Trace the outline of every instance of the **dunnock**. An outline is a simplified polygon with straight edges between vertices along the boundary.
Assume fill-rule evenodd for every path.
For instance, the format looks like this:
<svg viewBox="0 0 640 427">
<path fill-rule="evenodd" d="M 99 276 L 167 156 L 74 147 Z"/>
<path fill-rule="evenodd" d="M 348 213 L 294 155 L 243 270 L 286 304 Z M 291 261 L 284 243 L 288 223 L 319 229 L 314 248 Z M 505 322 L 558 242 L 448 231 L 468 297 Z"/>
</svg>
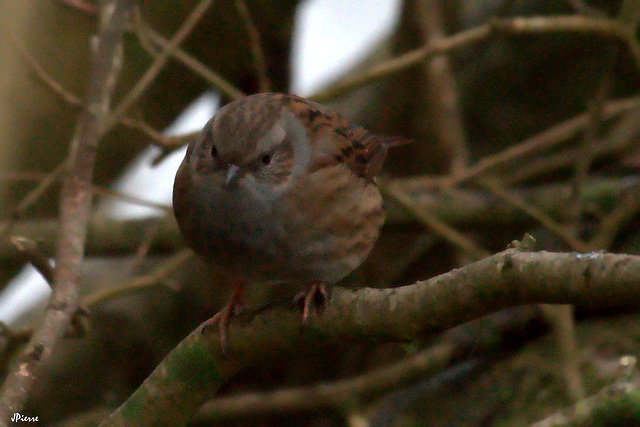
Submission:
<svg viewBox="0 0 640 427">
<path fill-rule="evenodd" d="M 295 298 L 303 302 L 302 321 L 307 322 L 311 305 L 317 297 L 327 298 L 326 285 L 335 283 L 359 266 L 372 249 L 384 220 L 382 198 L 373 178 L 381 168 L 388 146 L 402 142 L 402 138 L 387 138 L 374 135 L 321 105 L 293 95 L 265 93 L 242 98 L 221 108 L 189 147 L 175 178 L 173 201 L 175 216 L 187 243 L 208 262 L 223 268 L 234 287 L 229 303 L 208 322 L 218 324 L 222 348 L 226 350 L 226 328 L 242 298 L 245 286 L 250 283 L 287 282 L 308 288 Z"/>
</svg>

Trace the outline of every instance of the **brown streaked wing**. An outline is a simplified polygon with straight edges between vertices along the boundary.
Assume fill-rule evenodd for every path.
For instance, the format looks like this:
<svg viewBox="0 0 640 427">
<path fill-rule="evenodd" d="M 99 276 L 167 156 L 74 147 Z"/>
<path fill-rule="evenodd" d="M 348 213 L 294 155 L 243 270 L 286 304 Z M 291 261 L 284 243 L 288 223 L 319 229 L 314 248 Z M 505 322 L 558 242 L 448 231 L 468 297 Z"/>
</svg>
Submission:
<svg viewBox="0 0 640 427">
<path fill-rule="evenodd" d="M 285 95 L 283 99 L 285 105 L 304 123 L 310 134 L 310 138 L 316 141 L 310 172 L 326 167 L 338 164 L 345 164 L 358 176 L 370 180 L 380 171 L 389 145 L 397 145 L 400 138 L 389 138 L 373 134 L 358 125 L 350 123 L 342 116 L 317 103 L 292 95 Z"/>
</svg>

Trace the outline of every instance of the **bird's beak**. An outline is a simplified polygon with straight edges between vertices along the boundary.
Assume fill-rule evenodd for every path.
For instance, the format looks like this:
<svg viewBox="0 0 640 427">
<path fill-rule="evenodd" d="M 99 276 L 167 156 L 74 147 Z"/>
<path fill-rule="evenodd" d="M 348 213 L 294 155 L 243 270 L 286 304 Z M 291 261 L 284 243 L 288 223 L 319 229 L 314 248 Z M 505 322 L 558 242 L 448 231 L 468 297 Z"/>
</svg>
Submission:
<svg viewBox="0 0 640 427">
<path fill-rule="evenodd" d="M 241 168 L 234 164 L 230 164 L 228 168 L 225 180 L 225 187 L 232 187 L 237 181 L 241 176 Z"/>
</svg>

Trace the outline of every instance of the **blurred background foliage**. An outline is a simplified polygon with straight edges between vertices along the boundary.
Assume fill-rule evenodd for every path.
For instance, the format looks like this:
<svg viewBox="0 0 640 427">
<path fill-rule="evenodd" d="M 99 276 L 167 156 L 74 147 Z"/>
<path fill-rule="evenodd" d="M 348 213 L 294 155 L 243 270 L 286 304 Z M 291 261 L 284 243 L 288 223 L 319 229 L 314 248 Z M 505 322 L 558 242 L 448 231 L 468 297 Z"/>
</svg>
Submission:
<svg viewBox="0 0 640 427">
<path fill-rule="evenodd" d="M 610 34 L 582 31 L 548 31 L 526 34 L 503 32 L 452 51 L 439 70 L 423 61 L 344 93 L 330 91 L 344 76 L 327 86 L 323 101 L 374 132 L 411 138 L 415 143 L 392 150 L 382 175 L 390 215 L 377 247 L 363 266 L 345 280 L 344 286 L 393 287 L 432 277 L 502 249 L 528 231 L 537 239 L 536 250 L 603 250 L 638 254 L 640 216 L 637 95 L 640 84 L 639 64 L 626 44 Z M 304 385 L 345 378 L 377 368 L 438 342 L 452 342 L 457 350 L 450 367 L 437 375 L 354 404 L 375 425 L 509 425 L 536 421 L 609 384 L 616 376 L 616 362 L 622 355 L 639 353 L 640 323 L 636 313 L 576 311 L 577 323 L 569 339 L 548 329 L 572 331 L 572 320 L 540 307 L 521 307 L 495 314 L 415 344 L 343 342 L 300 352 L 244 372 L 227 384 L 220 395 Z M 229 295 L 222 276 L 193 257 L 170 270 L 182 245 L 170 212 L 162 218 L 122 223 L 97 215 L 92 220 L 82 284 L 89 310 L 86 333 L 60 341 L 57 355 L 31 397 L 24 414 L 37 414 L 43 422 L 89 422 L 120 404 L 179 340 L 220 308 Z M 35 240 L 46 255 L 53 256 L 59 184 L 52 185 L 26 210 L 15 209 L 43 178 L 65 160 L 80 106 L 67 102 L 38 75 L 34 62 L 67 91 L 82 99 L 88 78 L 88 45 L 96 30 L 98 15 L 64 0 L 0 1 L 0 204 L 5 220 L 16 219 L 10 231 L 4 229 L 0 276 L 4 285 L 21 269 L 26 259 L 9 244 L 9 235 L 25 235 Z M 346 76 L 360 75 L 375 64 L 499 18 L 578 15 L 591 18 L 615 18 L 622 2 L 600 1 L 467 0 L 445 1 L 404 0 L 396 30 L 375 46 Z M 232 0 L 221 0 L 215 3 L 180 47 L 245 94 L 260 90 L 245 24 Z M 157 130 L 165 129 L 183 109 L 212 85 L 178 61 L 171 60 L 127 114 Z M 298 1 L 246 0 L 260 37 L 268 76 L 274 91 L 288 91 L 291 75 L 291 47 Z M 109 186 L 139 152 L 153 142 L 146 133 L 119 124 L 101 140 L 93 183 L 101 189 Z M 587 124 L 567 136 L 556 136 L 557 142 L 503 161 L 464 180 L 455 175 L 549 130 L 587 112 Z M 139 1 L 140 20 L 168 39 L 197 4 L 196 0 Z M 133 87 L 154 58 L 133 30 L 127 37 L 125 57 L 114 106 Z M 343 425 L 348 417 L 341 411 L 320 410 L 309 413 L 272 413 L 240 421 L 248 425 Z M 2 372 L 6 372 L 23 340 L 20 328 L 37 326 L 37 315 L 26 318 L 1 339 Z M 290 295 L 287 289 L 253 287 L 249 303 L 256 305 Z M 137 289 L 130 284 L 133 278 L 160 271 L 155 280 Z M 617 100 L 628 99 L 627 107 L 616 114 L 608 113 Z M 548 217 L 566 234 L 550 231 Z M 420 216 L 421 210 L 436 218 L 436 224 Z M 202 416 L 195 425 L 207 425 L 213 422 Z"/>
</svg>

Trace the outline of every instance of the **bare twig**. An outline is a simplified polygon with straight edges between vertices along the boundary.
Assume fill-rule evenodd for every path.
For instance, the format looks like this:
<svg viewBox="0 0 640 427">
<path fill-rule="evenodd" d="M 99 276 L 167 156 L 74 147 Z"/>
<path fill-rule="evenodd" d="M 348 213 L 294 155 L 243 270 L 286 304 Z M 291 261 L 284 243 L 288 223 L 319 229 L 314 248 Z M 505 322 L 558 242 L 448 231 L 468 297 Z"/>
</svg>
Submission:
<svg viewBox="0 0 640 427">
<path fill-rule="evenodd" d="M 538 305 L 551 325 L 555 335 L 555 341 L 557 342 L 563 362 L 563 373 L 566 383 L 566 390 L 569 397 L 574 401 L 578 401 L 584 398 L 586 393 L 580 367 L 580 361 L 577 349 L 575 327 L 574 310 L 573 306 L 566 304 L 558 305 L 543 304 Z"/>
<path fill-rule="evenodd" d="M 498 225 L 507 222 L 511 224 L 520 224 L 531 221 L 529 216 L 483 191 L 456 188 L 444 191 L 434 192 L 429 186 L 406 188 L 401 181 L 396 179 L 392 184 L 398 186 L 404 192 L 409 194 L 416 205 L 430 212 L 448 224 L 489 224 Z M 137 244 L 144 238 L 144 227 L 157 219 L 140 219 L 122 220 L 109 218 L 100 212 L 91 216 L 89 223 L 90 238 L 87 244 L 87 252 L 94 254 L 129 254 L 137 249 Z M 635 191 L 640 182 L 640 176 L 631 175 L 624 178 L 593 179 L 585 189 L 585 206 L 600 206 L 622 196 L 627 192 Z M 554 184 L 533 187 L 516 191 L 519 195 L 549 215 L 555 216 L 570 195 L 570 186 L 566 184 Z M 52 253 L 54 249 L 52 245 L 59 235 L 59 222 L 53 219 L 17 221 L 13 229 L 14 234 L 22 235 L 38 240 L 45 253 Z M 179 231 L 172 215 L 168 215 L 160 223 L 161 228 L 153 244 L 157 248 L 164 250 L 179 249 L 181 243 Z M 388 199 L 387 223 L 399 225 L 414 221 L 415 217 L 401 204 Z M 5 261 L 15 256 L 15 251 L 7 245 L 0 245 L 0 260 Z M 131 202 L 166 210 L 171 208 L 127 196 Z"/>
<path fill-rule="evenodd" d="M 379 184 L 381 191 L 389 195 L 399 202 L 405 207 L 419 220 L 435 233 L 451 243 L 467 252 L 473 257 L 477 259 L 483 259 L 491 254 L 480 247 L 470 238 L 464 235 L 442 221 L 438 217 L 417 204 L 414 199 L 399 186 L 394 183 L 387 185 Z"/>
<path fill-rule="evenodd" d="M 603 107 L 606 100 L 611 82 L 610 72 L 618 53 L 617 47 L 610 50 L 611 56 L 605 64 L 606 70 L 593 100 L 589 104 L 590 121 L 579 143 L 578 151 L 579 155 L 574 160 L 574 172 L 572 178 L 572 197 L 569 201 L 565 215 L 566 225 L 566 231 L 573 236 L 578 236 L 583 222 L 584 207 L 581 195 L 588 182 L 590 168 L 596 154 L 593 149 L 600 139 L 599 132 L 603 119 Z M 572 305 L 549 305 L 543 304 L 541 308 L 552 325 L 563 361 L 564 368 L 563 373 L 566 383 L 567 392 L 573 401 L 578 401 L 584 398 L 586 393 L 578 359 L 575 329 L 574 311 Z M 594 246 L 587 243 L 586 248 Z"/>
<path fill-rule="evenodd" d="M 422 188 L 426 186 L 437 187 L 452 187 L 465 181 L 483 174 L 499 166 L 531 154 L 554 147 L 573 137 L 577 136 L 589 123 L 589 113 L 584 113 L 577 116 L 495 154 L 484 158 L 458 175 L 441 178 L 427 177 L 421 177 L 406 179 L 401 182 L 409 188 Z M 630 110 L 637 109 L 640 104 L 640 98 L 631 98 L 606 104 L 603 112 L 604 118 L 611 118 Z"/>
<path fill-rule="evenodd" d="M 169 43 L 155 59 L 151 65 L 144 74 L 129 92 L 128 91 L 120 103 L 106 120 L 103 131 L 104 132 L 108 131 L 128 110 L 139 98 L 142 94 L 151 84 L 180 44 L 184 41 L 201 18 L 213 3 L 213 0 L 201 0 L 194 10 L 184 21 Z"/>
<path fill-rule="evenodd" d="M 605 63 L 605 71 L 594 98 L 589 104 L 589 123 L 579 143 L 578 154 L 574 160 L 574 172 L 572 178 L 572 196 L 569 200 L 568 207 L 563 215 L 566 222 L 565 231 L 572 236 L 578 236 L 583 222 L 584 205 L 581 195 L 588 182 L 590 168 L 596 154 L 593 149 L 600 139 L 599 132 L 603 119 L 603 107 L 607 97 L 611 81 L 610 73 L 618 52 L 617 46 L 610 51 L 610 56 Z M 579 401 L 585 397 L 585 389 L 578 360 L 573 309 L 572 305 L 548 305 L 544 304 L 540 306 L 553 328 L 563 361 L 563 373 L 566 383 L 567 392 L 573 401 Z M 587 243 L 584 247 L 594 247 Z"/>
<path fill-rule="evenodd" d="M 38 78 L 55 93 L 61 97 L 68 104 L 76 108 L 84 108 L 83 101 L 77 96 L 66 89 L 59 83 L 45 70 L 37 59 L 31 54 L 23 43 L 10 33 L 6 32 L 8 36 L 9 40 L 13 41 L 19 51 Z M 118 120 L 122 125 L 142 132 L 154 141 L 154 143 L 165 149 L 174 149 L 185 144 L 180 138 L 168 137 L 159 132 L 146 123 L 140 120 L 127 117 L 123 117 Z"/>
<path fill-rule="evenodd" d="M 147 136 L 152 139 L 154 143 L 164 149 L 168 148 L 172 148 L 176 145 L 175 138 L 171 137 L 167 137 L 160 132 L 154 129 L 148 124 L 146 122 L 128 117 L 123 117 L 119 120 L 121 124 L 129 128 L 134 129 L 143 133 Z"/>
<path fill-rule="evenodd" d="M 32 330 L 29 328 L 21 328 L 20 330 L 16 331 L 8 327 L 4 322 L 0 321 L 0 334 L 5 337 L 12 341 L 24 342 L 28 341 L 32 334 Z"/>
<path fill-rule="evenodd" d="M 168 144 L 160 147 L 162 151 L 155 156 L 151 161 L 151 165 L 154 166 L 160 163 L 169 155 L 174 151 L 188 144 L 195 139 L 199 132 L 190 132 L 190 133 L 181 135 L 173 136 L 168 139 Z"/>
<path fill-rule="evenodd" d="M 536 207 L 528 203 L 514 192 L 510 192 L 503 188 L 501 184 L 495 180 L 477 180 L 478 183 L 506 202 L 528 214 L 530 216 L 535 219 L 547 228 L 573 249 L 580 252 L 586 252 L 591 249 L 589 245 L 579 240 L 569 231 L 548 215 Z"/>
<path fill-rule="evenodd" d="M 578 14 L 594 17 L 606 17 L 606 15 L 596 7 L 592 7 L 583 0 L 566 0 L 567 3 L 573 8 L 575 12 L 580 13 Z"/>
<path fill-rule="evenodd" d="M 442 54 L 425 63 L 423 67 L 429 87 L 430 112 L 432 112 L 436 135 L 439 141 L 448 148 L 451 156 L 451 164 L 450 173 L 455 176 L 458 172 L 464 170 L 469 160 L 469 151 L 464 123 L 459 103 L 458 88 L 452 73 L 449 58 Z M 421 29 L 422 37 L 426 44 L 436 44 L 445 38 L 439 2 L 431 0 L 418 0 L 416 7 L 417 20 Z"/>
<path fill-rule="evenodd" d="M 44 172 L 38 172 L 16 171 L 4 171 L 0 173 L 0 181 L 38 181 L 43 179 L 47 174 Z"/>
<path fill-rule="evenodd" d="M 78 336 L 86 331 L 87 316 L 90 310 L 109 300 L 128 295 L 149 287 L 163 285 L 175 291 L 178 287 L 167 280 L 169 275 L 175 271 L 186 261 L 193 256 L 193 252 L 188 249 L 184 249 L 177 252 L 167 259 L 150 273 L 138 276 L 102 292 L 91 294 L 82 298 L 77 310 L 74 314 L 71 321 L 72 333 L 66 333 L 64 337 L 73 336 Z M 28 327 L 24 328 L 17 332 L 11 330 L 2 322 L 0 322 L 0 332 L 10 339 L 18 338 L 21 341 L 26 341 L 34 332 L 32 328 Z"/>
<path fill-rule="evenodd" d="M 637 30 L 640 19 L 640 3 L 636 0 L 623 0 L 621 4 L 616 19 L 624 26 L 628 28 L 627 36 L 625 41 L 636 64 L 636 68 L 640 69 L 640 44 L 637 37 Z"/>
<path fill-rule="evenodd" d="M 158 218 L 157 220 L 146 225 L 144 232 L 144 236 L 137 248 L 130 264 L 130 271 L 134 272 L 137 270 L 152 246 L 153 241 L 160 229 L 162 218 Z M 170 215 L 173 213 L 165 213 Z"/>
<path fill-rule="evenodd" d="M 83 107 L 83 101 L 74 94 L 68 91 L 44 70 L 40 63 L 31 53 L 23 43 L 9 31 L 3 29 L 2 31 L 6 34 L 8 40 L 14 44 L 20 54 L 25 60 L 39 79 L 55 93 L 59 95 L 65 102 L 76 107 Z"/>
<path fill-rule="evenodd" d="M 117 191 L 106 188 L 94 186 L 93 189 L 96 193 L 100 195 L 114 198 L 123 201 L 136 205 L 141 206 L 162 210 L 166 213 L 171 212 L 172 207 L 161 203 L 154 202 L 134 196 Z"/>
<path fill-rule="evenodd" d="M 86 307 L 93 307 L 111 299 L 130 293 L 134 292 L 142 288 L 156 285 L 167 278 L 170 274 L 176 270 L 187 260 L 193 256 L 193 252 L 188 249 L 184 249 L 174 254 L 159 267 L 152 272 L 148 274 L 140 276 L 121 285 L 113 287 L 104 292 L 90 295 L 82 299 L 82 305 Z"/>
<path fill-rule="evenodd" d="M 599 138 L 597 144 L 591 146 L 591 157 L 595 160 L 607 155 L 618 154 L 623 150 L 628 149 L 634 144 L 640 131 L 640 110 L 634 109 L 624 113 L 615 125 L 608 131 L 606 136 Z M 526 163 L 517 165 L 504 175 L 504 184 L 509 185 L 547 173 L 553 172 L 563 168 L 567 168 L 574 164 L 577 157 L 581 155 L 582 147 L 577 147 L 541 156 L 536 156 Z"/>
<path fill-rule="evenodd" d="M 240 99 L 246 95 L 222 76 L 214 72 L 199 61 L 179 48 L 175 48 L 170 54 L 181 62 L 195 73 L 199 75 L 225 95 L 232 99 Z M 170 42 L 165 38 L 143 22 L 138 15 L 137 29 L 137 33 L 143 47 L 154 54 L 156 54 L 155 49 L 149 45 L 148 40 L 167 50 Z"/>
<path fill-rule="evenodd" d="M 617 20 L 609 19 L 602 17 L 590 17 L 578 15 L 572 15 L 568 16 L 554 16 L 522 17 L 493 19 L 490 23 L 492 29 L 498 32 L 506 31 L 511 34 L 532 34 L 555 33 L 572 33 L 595 34 L 617 38 L 625 41 L 629 34 L 630 30 L 628 26 L 620 24 Z"/>
<path fill-rule="evenodd" d="M 364 399 L 368 396 L 377 395 L 432 374 L 448 364 L 452 357 L 454 348 L 451 343 L 443 343 L 377 370 L 345 380 L 292 389 L 279 390 L 267 393 L 250 393 L 213 400 L 204 405 L 196 417 L 201 421 L 210 423 L 275 413 L 287 413 L 325 409 L 342 410 L 345 404 L 350 404 L 353 397 Z"/>
<path fill-rule="evenodd" d="M 326 90 L 315 94 L 312 98 L 320 102 L 325 102 L 351 90 L 383 77 L 416 65 L 435 56 L 452 52 L 458 49 L 487 39 L 491 36 L 497 34 L 509 34 L 513 35 L 567 32 L 590 34 L 598 34 L 619 39 L 626 44 L 634 55 L 634 59 L 639 63 L 640 58 L 637 54 L 640 49 L 636 40 L 634 27 L 627 25 L 616 20 L 581 16 L 555 16 L 551 17 L 526 17 L 495 19 L 490 22 L 439 40 L 424 47 L 413 50 L 402 55 L 373 66 L 366 72 L 343 80 L 338 84 Z"/>
<path fill-rule="evenodd" d="M 45 175 L 40 181 L 22 200 L 14 209 L 10 219 L 0 224 L 0 241 L 4 240 L 5 238 L 10 232 L 16 220 L 21 218 L 28 209 L 50 188 L 52 184 L 56 182 L 67 169 L 69 165 L 69 158 L 56 167 L 53 171 Z"/>
<path fill-rule="evenodd" d="M 58 165 L 52 172 L 46 173 L 17 173 L 12 177 L 8 177 L 3 179 L 17 179 L 31 181 L 39 181 L 38 185 L 22 200 L 14 210 L 12 217 L 12 221 L 18 220 L 23 216 L 25 211 L 49 188 L 51 184 L 58 180 L 63 173 L 67 170 L 69 161 L 68 160 Z M 95 194 L 113 198 L 133 204 L 161 210 L 167 212 L 171 212 L 171 206 L 160 203 L 154 202 L 105 187 L 96 186 L 92 186 L 92 190 Z M 8 227 L 4 223 L 2 227 Z M 4 232 L 4 228 L 0 228 Z"/>
<path fill-rule="evenodd" d="M 568 215 L 569 224 L 573 229 L 574 235 L 579 232 L 582 218 L 583 208 L 580 197 L 589 177 L 589 171 L 594 160 L 595 156 L 594 149 L 601 140 L 600 131 L 603 121 L 603 109 L 612 84 L 612 70 L 618 55 L 618 48 L 613 48 L 608 51 L 608 56 L 604 66 L 605 70 L 602 77 L 593 99 L 589 102 L 588 111 L 590 117 L 589 124 L 586 128 L 579 145 L 579 154 L 575 160 L 573 178 L 572 182 L 573 188 L 573 198 L 570 203 L 567 211 Z"/>
<path fill-rule="evenodd" d="M 260 92 L 269 92 L 271 85 L 268 77 L 264 51 L 263 51 L 260 39 L 260 35 L 250 13 L 245 0 L 234 0 L 236 8 L 243 20 L 249 37 L 249 42 L 252 54 L 252 57 L 258 79 Z"/>
<path fill-rule="evenodd" d="M 484 25 L 454 35 L 426 47 L 413 50 L 395 58 L 383 62 L 372 67 L 364 73 L 348 78 L 342 79 L 340 83 L 332 87 L 314 94 L 310 99 L 320 102 L 326 102 L 342 94 L 373 81 L 394 73 L 416 65 L 436 55 L 451 52 L 462 47 L 484 40 L 489 36 L 491 30 L 489 25 Z"/>
<path fill-rule="evenodd" d="M 43 277 L 51 287 L 54 280 L 54 270 L 48 258 L 39 250 L 34 240 L 21 236 L 12 236 L 11 241 L 17 249 L 27 257 L 27 259 Z"/>
<path fill-rule="evenodd" d="M 53 291 L 42 323 L 20 354 L 16 368 L 9 373 L 2 387 L 0 395 L 0 420 L 9 420 L 14 413 L 20 412 L 45 363 L 49 360 L 55 345 L 70 325 L 79 303 L 77 283 L 79 265 L 83 257 L 91 200 L 91 180 L 98 141 L 103 130 L 102 126 L 108 113 L 111 96 L 122 62 L 124 24 L 133 5 L 133 0 L 114 0 L 104 5 L 100 29 L 93 46 L 89 86 L 87 92 L 87 109 L 81 113 L 71 147 L 71 165 L 62 190 L 60 214 L 61 233 L 58 242 Z"/>
<path fill-rule="evenodd" d="M 620 229 L 634 216 L 640 211 L 640 188 L 635 188 L 630 191 L 623 200 L 616 205 L 615 209 L 607 214 L 600 223 L 598 231 L 589 242 L 591 247 L 596 248 L 610 248 Z"/>
</svg>

